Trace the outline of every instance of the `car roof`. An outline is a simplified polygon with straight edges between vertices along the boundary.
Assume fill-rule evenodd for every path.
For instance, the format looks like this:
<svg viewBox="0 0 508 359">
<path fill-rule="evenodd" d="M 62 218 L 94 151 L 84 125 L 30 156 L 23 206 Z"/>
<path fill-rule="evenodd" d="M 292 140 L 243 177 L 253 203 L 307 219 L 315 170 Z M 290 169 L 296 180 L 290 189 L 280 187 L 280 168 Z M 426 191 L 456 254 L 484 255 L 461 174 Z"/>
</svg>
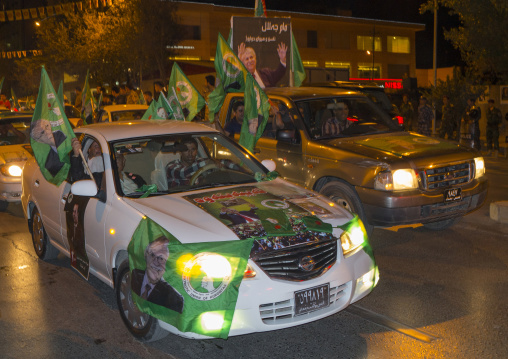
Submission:
<svg viewBox="0 0 508 359">
<path fill-rule="evenodd" d="M 384 88 L 378 84 L 373 82 L 363 82 L 341 81 L 333 81 L 329 82 L 314 83 L 307 86 L 320 87 L 331 87 L 349 89 L 355 89 L 360 91 L 365 89 L 371 90 L 384 91 Z"/>
<path fill-rule="evenodd" d="M 350 90 L 332 87 L 278 87 L 276 88 L 269 88 L 264 91 L 269 95 L 280 96 L 285 96 L 290 98 L 296 101 L 310 98 L 314 98 L 336 96 L 354 95 L 359 96 L 365 96 L 359 92 L 353 92 Z"/>
<path fill-rule="evenodd" d="M 121 104 L 117 105 L 113 105 L 101 106 L 101 110 L 102 109 L 109 112 L 123 111 L 132 110 L 144 110 L 148 109 L 148 105 L 134 104 Z"/>
<path fill-rule="evenodd" d="M 0 124 L 4 124 L 20 122 L 21 121 L 25 122 L 27 121 L 31 121 L 33 116 L 33 112 L 7 112 L 5 113 L 0 113 Z"/>
<path fill-rule="evenodd" d="M 147 136 L 167 134 L 172 134 L 214 132 L 219 132 L 209 127 L 198 123 L 173 120 L 137 120 L 135 121 L 123 121 L 93 124 L 77 128 L 74 132 L 95 135 L 100 134 L 108 141 L 114 141 L 126 138 L 142 137 Z"/>
</svg>

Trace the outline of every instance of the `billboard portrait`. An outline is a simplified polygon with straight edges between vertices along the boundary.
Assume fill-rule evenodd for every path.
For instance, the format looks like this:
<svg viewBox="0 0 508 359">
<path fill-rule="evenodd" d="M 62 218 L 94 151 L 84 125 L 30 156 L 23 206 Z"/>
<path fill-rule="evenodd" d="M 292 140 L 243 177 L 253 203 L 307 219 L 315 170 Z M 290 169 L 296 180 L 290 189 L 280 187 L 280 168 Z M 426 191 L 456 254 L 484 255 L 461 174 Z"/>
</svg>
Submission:
<svg viewBox="0 0 508 359">
<path fill-rule="evenodd" d="M 285 18 L 239 17 L 234 16 L 232 20 L 232 48 L 236 53 L 247 69 L 254 77 L 262 88 L 285 86 L 289 86 L 290 77 L 291 59 L 291 18 Z"/>
</svg>

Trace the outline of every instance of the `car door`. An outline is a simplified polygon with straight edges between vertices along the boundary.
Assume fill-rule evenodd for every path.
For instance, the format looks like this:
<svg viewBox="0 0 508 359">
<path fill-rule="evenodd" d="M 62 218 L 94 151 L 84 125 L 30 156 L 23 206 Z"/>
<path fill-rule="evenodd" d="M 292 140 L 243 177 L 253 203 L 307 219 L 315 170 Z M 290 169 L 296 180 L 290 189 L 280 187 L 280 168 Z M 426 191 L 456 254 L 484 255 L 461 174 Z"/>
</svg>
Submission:
<svg viewBox="0 0 508 359">
<path fill-rule="evenodd" d="M 82 138 L 82 148 L 85 159 L 88 160 L 89 155 L 88 150 L 93 142 L 99 143 L 101 150 L 104 169 L 102 180 L 98 184 L 99 192 L 97 196 L 89 198 L 85 198 L 79 203 L 84 203 L 83 225 L 85 242 L 85 247 L 91 270 L 98 273 L 105 273 L 106 269 L 105 248 L 105 235 L 107 218 L 111 207 L 111 195 L 115 192 L 108 189 L 113 187 L 113 182 L 111 178 L 111 163 L 107 143 L 99 138 L 87 135 Z M 70 192 L 71 186 L 67 181 L 60 195 L 59 213 L 62 231 L 62 236 L 68 243 L 67 236 L 68 236 L 67 229 L 72 227 L 70 223 L 72 216 L 68 213 L 73 210 L 69 204 L 74 203 L 76 200 Z"/>
</svg>

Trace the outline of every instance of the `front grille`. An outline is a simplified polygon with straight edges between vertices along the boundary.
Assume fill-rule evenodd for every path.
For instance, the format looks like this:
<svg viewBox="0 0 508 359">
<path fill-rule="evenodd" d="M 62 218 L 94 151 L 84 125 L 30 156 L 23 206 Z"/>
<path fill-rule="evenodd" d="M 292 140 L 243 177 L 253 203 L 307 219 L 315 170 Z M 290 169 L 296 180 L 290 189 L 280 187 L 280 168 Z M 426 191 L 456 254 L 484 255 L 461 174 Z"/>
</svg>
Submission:
<svg viewBox="0 0 508 359">
<path fill-rule="evenodd" d="M 471 175 L 473 172 L 473 165 L 471 161 L 452 164 L 444 166 L 422 170 L 419 174 L 424 188 L 428 190 L 442 189 L 460 185 L 470 182 L 472 178 Z"/>
<path fill-rule="evenodd" d="M 278 302 L 261 304 L 259 307 L 260 316 L 264 324 L 272 325 L 277 324 L 282 324 L 305 319 L 315 314 L 312 312 L 301 315 L 295 317 L 293 308 L 294 306 L 294 296 L 293 298 Z M 344 306 L 349 297 L 351 282 L 349 282 L 338 286 L 330 288 L 329 306 L 320 310 L 325 310 L 331 307 L 335 308 Z"/>
<path fill-rule="evenodd" d="M 310 243 L 292 247 L 282 250 L 273 251 L 254 256 L 252 258 L 260 268 L 272 278 L 301 281 L 311 279 L 320 275 L 328 268 L 335 263 L 337 255 L 337 240 L 325 241 L 315 243 Z M 300 264 L 303 257 L 311 257 L 314 262 L 314 267 L 310 270 L 304 270 Z"/>
</svg>

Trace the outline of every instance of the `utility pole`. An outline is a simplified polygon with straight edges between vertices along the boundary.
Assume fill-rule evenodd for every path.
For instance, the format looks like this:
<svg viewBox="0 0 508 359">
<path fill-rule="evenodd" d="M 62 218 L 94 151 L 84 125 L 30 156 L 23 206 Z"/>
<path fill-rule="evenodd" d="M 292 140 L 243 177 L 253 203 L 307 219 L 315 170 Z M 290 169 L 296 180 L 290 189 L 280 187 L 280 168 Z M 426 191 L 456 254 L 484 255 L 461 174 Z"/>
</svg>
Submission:
<svg viewBox="0 0 508 359">
<path fill-rule="evenodd" d="M 437 85 L 437 19 L 438 21 L 437 14 L 438 7 L 437 4 L 437 0 L 434 0 L 434 25 L 433 58 L 433 65 L 434 79 L 434 84 L 433 82 L 434 89 Z M 432 124 L 432 134 L 434 135 L 436 132 L 436 113 L 435 104 L 434 102 L 433 107 L 434 116 Z"/>
</svg>

